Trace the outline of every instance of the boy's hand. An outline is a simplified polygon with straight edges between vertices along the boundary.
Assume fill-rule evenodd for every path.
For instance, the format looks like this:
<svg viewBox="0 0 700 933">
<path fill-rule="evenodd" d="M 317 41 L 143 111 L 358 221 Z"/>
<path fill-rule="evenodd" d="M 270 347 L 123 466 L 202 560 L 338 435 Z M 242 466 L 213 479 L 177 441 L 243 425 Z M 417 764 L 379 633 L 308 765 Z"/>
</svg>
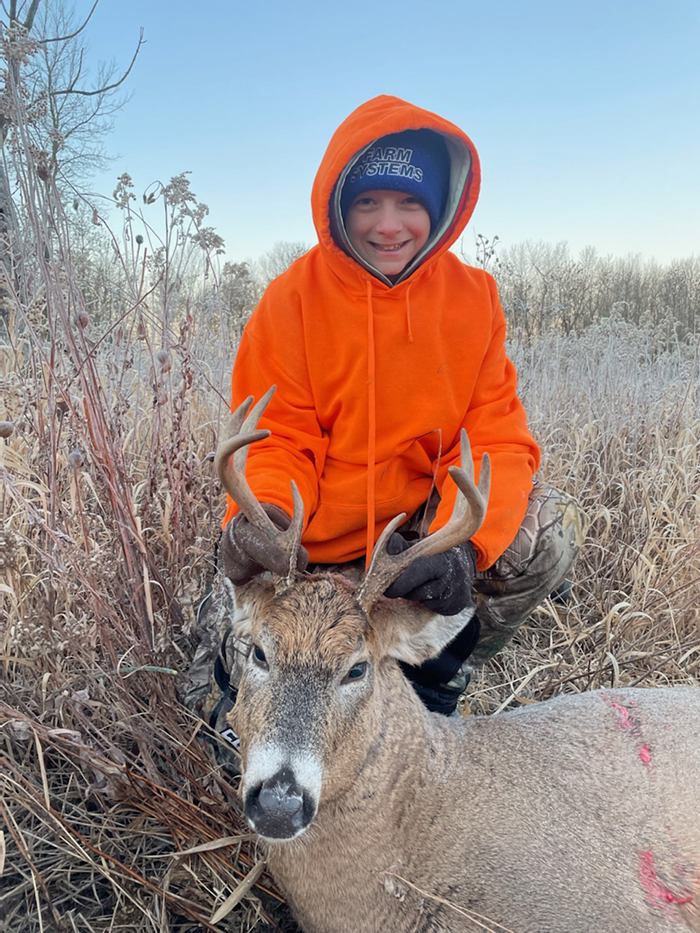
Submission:
<svg viewBox="0 0 700 933">
<path fill-rule="evenodd" d="M 257 575 L 267 570 L 281 576 L 286 575 L 289 569 L 289 559 L 286 553 L 275 541 L 273 535 L 257 528 L 248 521 L 243 514 L 239 513 L 229 523 L 224 530 L 221 547 L 224 570 L 229 579 L 236 585 L 246 584 Z M 262 507 L 275 525 L 281 530 L 287 530 L 291 520 L 284 510 L 272 504 L 263 503 Z M 308 563 L 308 552 L 300 544 L 297 555 L 297 570 L 304 571 Z"/>
<path fill-rule="evenodd" d="M 476 552 L 471 542 L 467 541 L 441 554 L 417 558 L 384 593 L 391 598 L 399 597 L 420 602 L 429 609 L 441 615 L 454 615 L 473 605 L 472 588 L 476 573 Z M 387 549 L 390 554 L 399 554 L 411 545 L 399 533 L 394 533 L 389 540 Z"/>
</svg>

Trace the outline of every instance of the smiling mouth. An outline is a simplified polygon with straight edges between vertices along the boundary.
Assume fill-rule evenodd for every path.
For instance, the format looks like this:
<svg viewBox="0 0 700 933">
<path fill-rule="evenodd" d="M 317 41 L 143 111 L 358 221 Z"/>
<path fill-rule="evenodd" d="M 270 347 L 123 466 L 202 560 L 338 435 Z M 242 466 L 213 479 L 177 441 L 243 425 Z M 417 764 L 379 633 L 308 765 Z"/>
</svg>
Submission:
<svg viewBox="0 0 700 933">
<path fill-rule="evenodd" d="M 404 241 L 398 244 L 388 245 L 376 243 L 372 241 L 369 241 L 371 246 L 376 250 L 381 252 L 390 253 L 399 251 L 407 245 L 409 241 Z"/>
</svg>

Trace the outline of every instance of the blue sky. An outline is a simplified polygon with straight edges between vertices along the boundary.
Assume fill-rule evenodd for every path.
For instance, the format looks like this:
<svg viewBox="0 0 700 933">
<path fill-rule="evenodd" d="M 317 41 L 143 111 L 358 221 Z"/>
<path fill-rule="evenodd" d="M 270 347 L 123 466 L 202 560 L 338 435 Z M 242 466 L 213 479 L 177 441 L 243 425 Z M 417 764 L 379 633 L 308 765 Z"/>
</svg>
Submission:
<svg viewBox="0 0 700 933">
<path fill-rule="evenodd" d="M 574 252 L 590 244 L 604 254 L 636 253 L 666 261 L 700 252 L 700 9 L 697 0 L 603 0 L 565 2 L 497 0 L 395 0 L 376 4 L 265 0 L 211 0 L 198 4 L 181 0 L 101 0 L 89 28 L 90 59 L 128 63 L 142 26 L 146 41 L 127 85 L 131 95 L 106 146 L 117 157 L 107 174 L 94 179 L 91 188 L 110 195 L 117 175 L 128 170 L 139 192 L 153 182 L 190 169 L 192 190 L 210 207 L 210 222 L 227 241 L 227 259 L 242 260 L 259 256 L 279 240 L 315 242 L 309 204 L 312 181 L 328 140 L 339 123 L 360 103 L 380 93 L 394 94 L 439 113 L 461 126 L 479 148 L 483 173 L 481 201 L 466 233 L 468 250 L 477 232 L 511 245 L 524 240 L 567 241 Z M 78 15 L 90 8 L 89 0 L 78 0 Z"/>
</svg>

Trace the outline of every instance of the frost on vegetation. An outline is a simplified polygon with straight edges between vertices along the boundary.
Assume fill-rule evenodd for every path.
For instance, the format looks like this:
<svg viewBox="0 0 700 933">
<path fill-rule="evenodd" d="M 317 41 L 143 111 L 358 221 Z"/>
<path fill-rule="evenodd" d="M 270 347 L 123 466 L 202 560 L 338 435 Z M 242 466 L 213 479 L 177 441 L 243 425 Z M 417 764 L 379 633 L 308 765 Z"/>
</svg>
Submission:
<svg viewBox="0 0 700 933">
<path fill-rule="evenodd" d="M 590 326 L 579 333 L 563 334 L 551 332 L 534 341 L 509 340 L 509 352 L 520 375 L 520 391 L 531 419 L 544 417 L 551 422 L 554 411 L 561 411 L 561 419 L 593 416 L 595 421 L 624 418 L 636 422 L 649 416 L 650 407 L 667 406 L 671 394 L 680 405 L 685 395 L 694 405 L 698 388 L 698 335 L 679 336 L 680 325 L 670 320 L 632 322 L 612 313 L 608 318 Z"/>
<path fill-rule="evenodd" d="M 191 189 L 187 171 L 173 177 L 167 185 L 155 181 L 143 193 L 141 206 L 137 209 L 133 180 L 128 173 L 121 174 L 113 194 L 115 206 L 123 212 L 123 246 L 119 246 L 117 239 L 112 240 L 117 260 L 123 263 L 131 278 L 135 277 L 137 263 L 141 261 L 156 280 L 167 281 L 167 288 L 180 290 L 187 277 L 192 284 L 192 277 L 201 271 L 206 281 L 212 273 L 216 281 L 220 275 L 211 262 L 224 251 L 224 239 L 211 227 L 202 225 L 209 212 L 208 206 L 198 201 Z M 162 215 L 154 214 L 153 208 L 160 201 L 164 209 Z"/>
<path fill-rule="evenodd" d="M 29 64 L 32 58 L 41 48 L 40 40 L 29 34 L 26 28 L 17 22 L 7 25 L 1 25 L 0 30 L 0 54 L 4 62 L 10 65 L 21 66 Z"/>
<path fill-rule="evenodd" d="M 166 203 L 170 206 L 180 206 L 189 203 L 196 203 L 196 198 L 190 187 L 188 176 L 191 172 L 183 172 L 178 175 L 173 177 L 170 181 L 163 189 L 163 195 Z M 208 209 L 203 205 L 198 206 L 204 209 L 204 213 L 208 213 Z"/>
<path fill-rule="evenodd" d="M 612 316 L 637 324 L 648 321 L 663 325 L 670 320 L 681 336 L 696 332 L 700 322 L 700 255 L 693 255 L 664 264 L 651 260 L 645 261 L 638 255 L 622 257 L 602 256 L 592 247 L 587 247 L 576 256 L 571 254 L 566 243 L 549 244 L 527 241 L 502 250 L 495 237 L 490 243 L 488 253 L 477 250 L 477 265 L 490 268 L 496 278 L 511 333 L 527 339 L 554 331 L 565 334 L 581 331 Z"/>
<path fill-rule="evenodd" d="M 205 224 L 209 209 L 197 203 L 185 175 L 152 190 L 141 205 L 129 175 L 118 178 L 114 193 L 124 231 L 113 232 L 87 197 L 73 190 L 65 212 L 58 165 L 50 160 L 65 138 L 60 129 L 48 135 L 30 122 L 37 115 L 21 84 L 1 99 L 2 116 L 16 121 L 5 149 L 18 221 L 10 276 L 0 267 L 0 623 L 4 654 L 0 719 L 11 713 L 3 748 L 4 798 L 15 828 L 2 878 L 11 898 L 3 897 L 3 913 L 15 933 L 69 927 L 74 914 L 87 928 L 152 929 L 154 916 L 177 926 L 185 903 L 196 920 L 211 916 L 218 893 L 237 884 L 238 863 L 196 866 L 199 890 L 192 889 L 189 871 L 171 873 L 173 839 L 194 843 L 221 835 L 223 819 L 230 836 L 240 832 L 234 807 L 224 805 L 222 787 L 177 693 L 192 652 L 195 610 L 214 573 L 214 551 L 225 503 L 209 457 L 226 410 L 230 372 L 240 320 L 250 311 L 247 293 L 224 294 L 215 255 L 222 242 Z M 124 776 L 117 807 L 95 806 L 95 795 L 106 793 L 105 775 Z M 252 924 L 239 924 L 239 910 L 226 929 L 252 929 L 265 914 L 256 902 Z M 17 58 L 30 47 L 17 41 L 11 50 Z M 69 750 L 69 735 L 81 746 Z"/>
<path fill-rule="evenodd" d="M 113 193 L 113 197 L 117 208 L 124 210 L 128 208 L 130 201 L 135 201 L 136 199 L 132 191 L 134 184 L 131 177 L 128 173 L 124 173 L 117 179 L 117 185 Z"/>
<path fill-rule="evenodd" d="M 97 891 L 107 860 L 95 857 L 95 877 L 81 845 L 75 870 L 56 871 L 55 833 L 34 821 L 43 790 L 40 770 L 24 750 L 17 760 L 20 775 L 29 780 L 26 808 L 13 799 L 54 904 L 75 905 L 66 878 L 86 897 L 87 924 L 115 909 L 114 929 L 150 930 L 171 889 L 190 898 L 191 872 L 180 889 L 169 869 L 174 838 L 183 846 L 198 844 L 236 815 L 217 788 L 220 774 L 212 769 L 179 702 L 177 675 L 191 662 L 197 605 L 213 580 L 215 549 L 225 502 L 210 459 L 227 411 L 231 367 L 240 333 L 267 282 L 305 250 L 304 244 L 278 244 L 260 263 L 227 262 L 219 274 L 215 259 L 222 240 L 204 224 L 209 210 L 196 201 L 186 172 L 148 188 L 140 200 L 130 175 L 121 175 L 113 193 L 124 229 L 113 233 L 79 202 L 68 221 L 52 184 L 35 185 L 34 165 L 16 148 L 22 212 L 38 235 L 26 237 L 18 266 L 23 285 L 6 298 L 0 318 L 0 421 L 14 426 L 0 441 L 0 617 L 6 619 L 3 687 L 33 727 L 20 730 L 34 745 L 40 729 L 75 726 L 114 767 L 127 760 L 131 774 L 117 810 L 62 804 L 83 785 L 64 755 L 54 755 L 43 776 L 49 780 L 52 807 L 97 849 L 108 842 L 130 865 L 107 889 Z M 492 666 L 475 672 L 469 702 L 492 712 L 521 688 L 528 698 L 622 682 L 686 683 L 700 678 L 698 587 L 700 579 L 700 411 L 697 336 L 693 323 L 700 263 L 682 260 L 664 270 L 584 258 L 574 269 L 561 249 L 535 270 L 515 254 L 502 289 L 510 330 L 509 345 L 532 428 L 544 451 L 541 477 L 577 497 L 592 526 L 574 569 L 571 601 L 562 606 L 546 601 Z M 20 933 L 37 928 L 31 871 L 19 858 L 5 866 L 16 914 L 28 919 Z M 207 881 L 208 862 L 197 863 L 196 901 L 207 905 L 239 880 L 233 858 L 230 876 Z M 389 899 L 407 896 L 399 865 L 380 878 Z M 143 922 L 116 915 L 115 890 L 143 907 Z M 144 771 L 143 807 L 132 817 Z M 149 886 L 134 880 L 135 863 L 151 881 Z M 66 785 L 59 787 L 57 761 L 65 768 Z M 219 860 L 216 871 L 228 871 L 229 860 Z"/>
</svg>

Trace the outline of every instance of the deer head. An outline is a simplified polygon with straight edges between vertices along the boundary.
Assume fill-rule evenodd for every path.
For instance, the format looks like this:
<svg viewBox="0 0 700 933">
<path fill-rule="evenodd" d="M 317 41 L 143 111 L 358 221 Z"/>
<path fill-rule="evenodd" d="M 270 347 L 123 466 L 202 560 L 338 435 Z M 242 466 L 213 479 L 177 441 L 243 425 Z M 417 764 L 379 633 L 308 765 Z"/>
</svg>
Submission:
<svg viewBox="0 0 700 933">
<path fill-rule="evenodd" d="M 294 514 L 288 531 L 277 532 L 247 484 L 243 472 L 248 445 L 270 434 L 257 429 L 258 421 L 274 390 L 274 386 L 250 412 L 252 397 L 235 411 L 215 459 L 220 480 L 248 520 L 274 532 L 289 554 L 288 573 L 270 580 L 260 577 L 237 589 L 237 600 L 247 607 L 247 620 L 234 633 L 252 644 L 230 723 L 240 736 L 244 771 L 242 791 L 246 813 L 253 828 L 268 839 L 292 839 L 307 828 L 315 816 L 321 796 L 328 802 L 344 791 L 361 766 L 382 719 L 384 705 L 392 695 L 403 694 L 418 716 L 427 715 L 394 661 L 418 664 L 439 653 L 469 621 L 464 615 L 441 617 L 415 603 L 383 597 L 384 592 L 417 556 L 440 553 L 472 537 L 485 515 L 490 475 L 488 456 L 483 456 L 478 487 L 474 482 L 472 459 L 466 432 L 462 432 L 462 467 L 449 467 L 459 491 L 453 513 L 446 526 L 397 555 L 387 553 L 388 539 L 406 517 L 402 513 L 386 526 L 376 545 L 368 571 L 359 585 L 339 574 L 301 574 L 296 571 L 296 555 L 303 523 L 303 504 L 293 481 Z"/>
</svg>

